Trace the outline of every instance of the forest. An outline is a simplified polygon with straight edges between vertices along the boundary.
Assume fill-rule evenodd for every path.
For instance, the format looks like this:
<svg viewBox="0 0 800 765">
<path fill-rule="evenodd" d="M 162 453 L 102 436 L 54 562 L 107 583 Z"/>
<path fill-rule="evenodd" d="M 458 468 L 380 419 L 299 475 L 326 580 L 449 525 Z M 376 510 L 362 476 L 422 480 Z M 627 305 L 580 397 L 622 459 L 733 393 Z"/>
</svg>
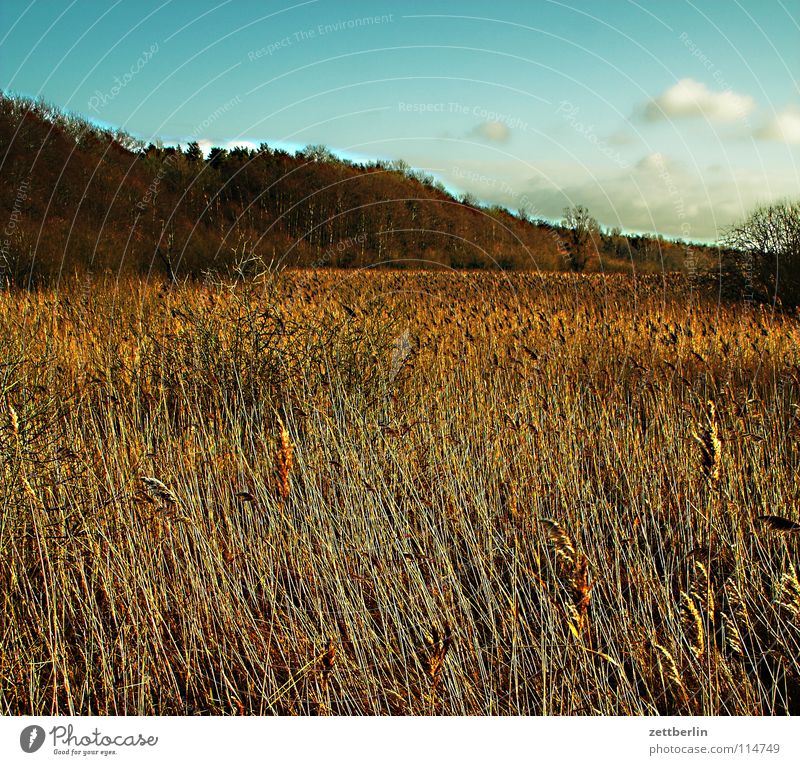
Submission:
<svg viewBox="0 0 800 765">
<path fill-rule="evenodd" d="M 0 218 L 5 225 L 0 242 L 0 275 L 5 284 L 49 283 L 66 275 L 86 273 L 155 274 L 174 280 L 250 267 L 375 267 L 662 273 L 715 262 L 716 248 L 671 241 L 659 236 L 624 235 L 619 228 L 605 230 L 582 208 L 566 211 L 563 222 L 532 218 L 527 211 L 481 205 L 470 193 L 455 197 L 437 179 L 398 160 L 359 164 L 337 157 L 325 146 L 308 146 L 293 154 L 262 142 L 258 149 L 214 147 L 205 156 L 196 141 L 180 147 L 144 143 L 122 131 L 102 128 L 83 118 L 37 101 L 0 94 L 0 148 L 3 182 L 0 192 Z"/>
</svg>

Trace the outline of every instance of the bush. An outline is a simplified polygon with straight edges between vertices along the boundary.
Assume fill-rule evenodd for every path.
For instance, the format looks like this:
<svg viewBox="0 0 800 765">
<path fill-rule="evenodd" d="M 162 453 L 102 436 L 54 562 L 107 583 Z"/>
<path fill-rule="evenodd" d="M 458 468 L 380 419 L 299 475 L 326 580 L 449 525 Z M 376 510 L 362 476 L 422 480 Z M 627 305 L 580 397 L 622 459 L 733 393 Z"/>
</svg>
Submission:
<svg viewBox="0 0 800 765">
<path fill-rule="evenodd" d="M 721 244 L 729 249 L 722 260 L 722 276 L 724 292 L 734 289 L 739 296 L 746 299 L 779 304 L 787 308 L 794 308 L 800 305 L 800 202 L 782 201 L 771 205 L 758 207 L 743 221 L 732 226 L 724 235 Z"/>
</svg>

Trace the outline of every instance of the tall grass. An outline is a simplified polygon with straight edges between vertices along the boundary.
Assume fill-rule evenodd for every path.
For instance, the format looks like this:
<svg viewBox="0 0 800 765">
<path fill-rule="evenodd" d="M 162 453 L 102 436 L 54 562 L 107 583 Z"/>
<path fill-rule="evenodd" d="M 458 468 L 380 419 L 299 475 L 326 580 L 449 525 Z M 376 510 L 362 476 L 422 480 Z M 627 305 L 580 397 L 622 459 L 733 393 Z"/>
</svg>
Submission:
<svg viewBox="0 0 800 765">
<path fill-rule="evenodd" d="M 800 711 L 800 598 L 797 521 L 800 357 L 796 319 L 700 300 L 675 280 L 494 274 L 297 272 L 239 284 L 164 288 L 142 282 L 79 281 L 51 291 L 0 293 L 0 710 L 12 714 L 781 714 Z"/>
</svg>

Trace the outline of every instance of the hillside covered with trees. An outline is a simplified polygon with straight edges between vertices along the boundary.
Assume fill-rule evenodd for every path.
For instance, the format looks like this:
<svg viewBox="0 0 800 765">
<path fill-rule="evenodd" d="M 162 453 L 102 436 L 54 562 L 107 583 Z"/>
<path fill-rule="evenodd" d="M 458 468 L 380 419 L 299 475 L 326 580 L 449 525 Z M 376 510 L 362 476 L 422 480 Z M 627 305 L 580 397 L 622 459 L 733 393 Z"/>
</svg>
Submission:
<svg viewBox="0 0 800 765">
<path fill-rule="evenodd" d="M 686 245 L 657 237 L 625 236 L 618 230 L 604 232 L 583 208 L 575 208 L 557 225 L 498 207 L 482 207 L 469 194 L 457 199 L 433 178 L 399 161 L 358 164 L 337 158 L 323 146 L 310 146 L 294 154 L 263 144 L 258 148 L 214 149 L 205 157 L 195 142 L 183 148 L 145 145 L 121 131 L 106 130 L 42 103 L 4 94 L 0 96 L 0 219 L 3 224 L 0 255 L 0 274 L 4 283 L 33 284 L 84 271 L 155 273 L 171 278 L 198 277 L 208 271 L 226 271 L 252 257 L 275 266 L 390 267 L 435 267 L 531 270 L 644 271 L 683 270 L 689 259 Z M 690 258 L 712 259 L 715 250 L 693 246 Z"/>
</svg>

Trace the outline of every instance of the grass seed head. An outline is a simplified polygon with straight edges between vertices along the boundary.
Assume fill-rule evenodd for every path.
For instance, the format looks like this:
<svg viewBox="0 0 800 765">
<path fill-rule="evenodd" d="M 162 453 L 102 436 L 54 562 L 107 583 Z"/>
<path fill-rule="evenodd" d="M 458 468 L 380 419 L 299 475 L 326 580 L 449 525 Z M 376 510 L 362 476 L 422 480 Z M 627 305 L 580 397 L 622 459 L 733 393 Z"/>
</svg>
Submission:
<svg viewBox="0 0 800 765">
<path fill-rule="evenodd" d="M 670 651 L 662 645 L 655 643 L 653 645 L 657 652 L 657 656 L 662 676 L 666 677 L 670 684 L 683 691 L 684 686 L 674 658 Z"/>
<path fill-rule="evenodd" d="M 441 633 L 438 628 L 434 626 L 430 633 L 426 633 L 424 637 L 429 649 L 423 657 L 423 663 L 426 673 L 429 677 L 434 688 L 438 683 L 445 660 L 452 643 L 452 632 L 450 624 L 446 623 Z"/>
<path fill-rule="evenodd" d="M 705 654 L 705 634 L 702 616 L 694 599 L 687 592 L 681 591 L 681 620 L 692 652 L 699 660 Z"/>
<path fill-rule="evenodd" d="M 705 427 L 699 432 L 694 432 L 694 438 L 700 449 L 700 459 L 702 472 L 707 481 L 714 487 L 718 484 L 721 476 L 722 462 L 722 443 L 719 433 L 719 427 L 715 403 L 709 400 Z"/>
<path fill-rule="evenodd" d="M 800 584 L 794 567 L 790 565 L 790 569 L 781 575 L 775 587 L 775 602 L 782 609 L 792 618 L 796 618 L 800 613 Z"/>
<path fill-rule="evenodd" d="M 575 549 L 572 540 L 557 521 L 543 517 L 541 521 L 552 544 L 558 558 L 562 560 L 569 566 L 574 566 L 575 562 Z"/>
<path fill-rule="evenodd" d="M 733 656 L 740 657 L 744 654 L 741 634 L 733 618 L 723 612 L 721 616 L 723 635 L 723 643 L 725 651 L 729 656 Z"/>
<path fill-rule="evenodd" d="M 278 488 L 278 492 L 282 499 L 287 499 L 290 493 L 290 475 L 293 464 L 293 447 L 288 430 L 281 419 L 279 422 L 279 439 L 276 457 Z"/>
<path fill-rule="evenodd" d="M 154 497 L 167 504 L 174 505 L 178 502 L 177 498 L 173 491 L 169 488 L 161 481 L 153 477 L 142 476 L 141 480 L 149 493 Z"/>
<path fill-rule="evenodd" d="M 7 410 L 9 421 L 10 426 L 14 436 L 18 438 L 20 434 L 20 428 L 18 415 L 15 409 L 11 403 L 7 401 Z"/>
</svg>

